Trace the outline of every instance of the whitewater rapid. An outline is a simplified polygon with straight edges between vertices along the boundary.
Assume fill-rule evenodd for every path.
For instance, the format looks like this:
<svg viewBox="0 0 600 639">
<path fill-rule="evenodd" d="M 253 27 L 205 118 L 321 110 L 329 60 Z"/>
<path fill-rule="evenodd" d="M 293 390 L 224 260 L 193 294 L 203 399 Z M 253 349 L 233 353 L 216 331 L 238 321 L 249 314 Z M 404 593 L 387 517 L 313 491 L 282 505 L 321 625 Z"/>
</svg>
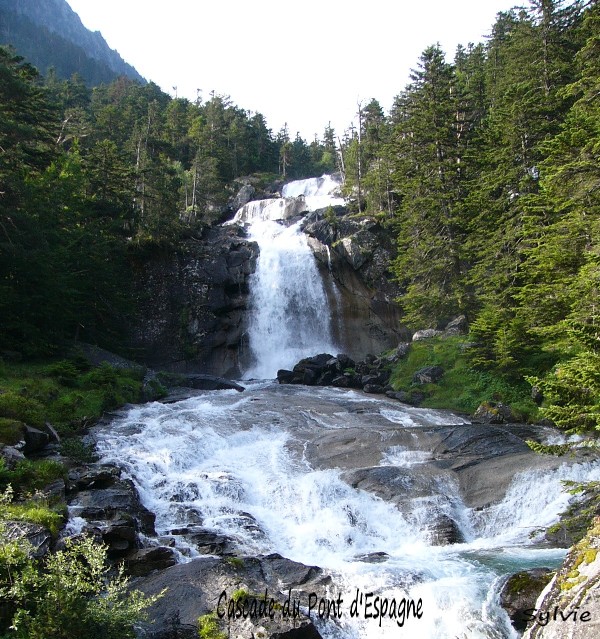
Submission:
<svg viewBox="0 0 600 639">
<path fill-rule="evenodd" d="M 156 513 L 157 535 L 173 539 L 186 562 L 198 555 L 185 538 L 171 531 L 196 524 L 232 539 L 239 555 L 266 555 L 274 552 L 304 564 L 321 566 L 332 576 L 331 595 L 343 596 L 348 604 L 357 589 L 389 598 L 422 600 L 423 616 L 406 620 L 401 635 L 437 639 L 518 637 L 496 599 L 504 576 L 522 568 L 557 565 L 565 551 L 535 547 L 530 536 L 534 529 L 553 523 L 569 501 L 560 480 L 600 479 L 599 464 L 565 463 L 554 468 L 531 470 L 515 476 L 505 496 L 489 508 L 478 510 L 466 507 L 455 482 L 431 483 L 431 496 L 410 498 L 405 509 L 345 482 L 342 468 L 319 467 L 309 453 L 310 444 L 324 434 L 378 428 L 384 444 L 378 465 L 417 470 L 429 460 L 426 452 L 384 443 L 406 428 L 411 430 L 417 442 L 420 431 L 467 423 L 464 418 L 446 412 L 411 408 L 353 391 L 255 384 L 241 394 L 231 391 L 206 392 L 175 404 L 155 403 L 132 408 L 95 435 L 103 463 L 117 464 L 135 483 L 145 506 Z M 393 620 L 350 619 L 347 615 L 337 623 L 319 629 L 325 637 L 366 638 L 398 636 L 398 627 Z M 451 514 L 458 523 L 465 543 L 433 547 L 427 526 L 433 506 Z M 370 557 L 386 557 L 382 563 L 371 563 Z"/>
</svg>

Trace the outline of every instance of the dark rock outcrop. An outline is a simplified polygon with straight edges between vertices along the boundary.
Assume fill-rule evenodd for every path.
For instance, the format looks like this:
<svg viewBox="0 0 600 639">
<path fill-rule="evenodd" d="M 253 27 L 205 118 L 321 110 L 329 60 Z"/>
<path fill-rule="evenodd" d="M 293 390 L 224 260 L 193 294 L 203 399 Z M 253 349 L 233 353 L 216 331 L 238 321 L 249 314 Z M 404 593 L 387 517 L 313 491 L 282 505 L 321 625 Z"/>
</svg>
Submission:
<svg viewBox="0 0 600 639">
<path fill-rule="evenodd" d="M 361 389 L 368 393 L 383 394 L 392 387 L 387 386 L 390 376 L 390 370 L 391 360 L 387 359 L 376 358 L 372 355 L 367 355 L 363 361 L 356 362 L 345 354 L 339 354 L 335 357 L 329 354 L 319 354 L 302 360 L 295 365 L 292 371 L 282 369 L 277 372 L 277 379 L 280 384 L 299 384 Z"/>
<path fill-rule="evenodd" d="M 117 480 L 107 474 L 105 468 L 99 471 L 98 485 L 94 486 L 96 482 L 89 476 L 89 483 L 85 477 L 73 478 L 72 488 L 76 491 L 70 495 L 69 502 L 70 517 L 81 517 L 87 522 L 82 531 L 92 535 L 107 544 L 109 558 L 121 557 L 140 547 L 139 533 L 155 537 L 154 521 L 156 516 L 142 505 L 132 480 Z M 82 490 L 77 490 L 77 485 L 87 486 Z"/>
<path fill-rule="evenodd" d="M 162 546 L 157 547 L 145 548 L 133 551 L 124 558 L 124 565 L 126 570 L 129 575 L 139 577 L 148 575 L 152 572 L 158 570 L 163 570 L 177 564 L 176 553 L 170 548 Z"/>
<path fill-rule="evenodd" d="M 216 613 L 221 594 L 226 593 L 220 602 L 220 610 L 227 612 L 227 604 L 234 592 L 239 591 L 241 583 L 250 598 L 255 597 L 261 601 L 267 588 L 267 603 L 272 597 L 276 603 L 274 618 L 242 619 L 227 621 L 227 616 L 220 622 L 221 630 L 227 632 L 232 636 L 262 636 L 266 639 L 319 639 L 320 635 L 310 620 L 302 613 L 296 618 L 284 618 L 282 614 L 288 596 L 307 605 L 309 592 L 325 593 L 325 587 L 330 581 L 319 568 L 298 563 L 274 554 L 261 557 L 237 557 L 229 560 L 210 557 L 195 560 L 186 564 L 180 564 L 153 574 L 136 582 L 135 587 L 148 595 L 158 594 L 166 587 L 166 593 L 148 609 L 149 623 L 143 624 L 138 636 L 147 639 L 166 639 L 198 636 L 197 623 L 200 616 Z"/>
<path fill-rule="evenodd" d="M 140 352 L 140 357 L 150 366 L 178 372 L 192 372 L 216 374 L 234 378 L 240 375 L 240 353 L 244 344 L 244 318 L 248 302 L 248 278 L 255 270 L 258 248 L 256 244 L 246 239 L 244 230 L 237 225 L 209 228 L 201 239 L 187 241 L 176 251 L 156 253 L 139 260 L 135 265 L 138 314 L 132 330 L 131 345 Z"/>
<path fill-rule="evenodd" d="M 21 544 L 26 543 L 31 556 L 37 558 L 41 558 L 49 551 L 52 541 L 52 536 L 50 531 L 41 525 L 28 522 L 18 521 L 6 521 L 2 523 L 4 528 L 3 532 L 3 536 L 6 541 L 17 541 Z"/>
<path fill-rule="evenodd" d="M 410 334 L 401 327 L 399 308 L 395 300 L 401 292 L 389 273 L 389 266 L 395 255 L 395 246 L 388 232 L 373 217 L 347 218 L 344 207 L 334 207 L 329 210 L 319 210 L 307 216 L 304 223 L 304 230 L 309 236 L 309 243 L 324 273 L 329 274 L 324 280 L 331 307 L 339 318 L 343 331 L 334 325 L 335 341 L 355 358 L 360 359 L 370 352 L 379 352 L 389 349 L 403 337 L 408 338 Z M 337 288 L 331 285 L 330 277 L 335 281 Z"/>
</svg>

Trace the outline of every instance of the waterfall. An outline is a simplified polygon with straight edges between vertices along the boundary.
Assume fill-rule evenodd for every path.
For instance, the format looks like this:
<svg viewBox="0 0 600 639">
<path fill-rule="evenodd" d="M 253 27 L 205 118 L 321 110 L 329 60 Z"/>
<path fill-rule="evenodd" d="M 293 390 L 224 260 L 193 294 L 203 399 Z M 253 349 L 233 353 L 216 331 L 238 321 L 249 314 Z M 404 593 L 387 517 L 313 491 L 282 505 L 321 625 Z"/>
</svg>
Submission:
<svg viewBox="0 0 600 639">
<path fill-rule="evenodd" d="M 334 176 L 325 175 L 321 177 L 295 181 L 284 185 L 281 198 L 253 201 L 240 208 L 232 222 L 247 224 L 250 238 L 258 243 L 260 251 L 256 271 L 250 279 L 251 313 L 248 332 L 252 363 L 245 373 L 246 377 L 265 379 L 275 377 L 278 369 L 290 368 L 302 358 L 324 352 L 336 353 L 337 349 L 332 340 L 331 325 L 331 314 L 327 297 L 314 256 L 301 229 L 301 219 L 290 225 L 283 222 L 321 208 L 345 202 L 338 194 L 340 183 Z"/>
</svg>

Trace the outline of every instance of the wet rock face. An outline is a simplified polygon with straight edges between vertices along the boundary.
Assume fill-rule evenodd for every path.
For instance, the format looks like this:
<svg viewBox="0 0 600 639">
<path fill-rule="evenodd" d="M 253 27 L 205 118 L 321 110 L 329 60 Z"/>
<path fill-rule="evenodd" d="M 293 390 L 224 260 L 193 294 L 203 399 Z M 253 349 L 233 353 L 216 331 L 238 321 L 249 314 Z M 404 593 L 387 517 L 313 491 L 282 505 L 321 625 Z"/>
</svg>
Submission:
<svg viewBox="0 0 600 639">
<path fill-rule="evenodd" d="M 239 376 L 239 351 L 244 341 L 244 315 L 248 307 L 248 278 L 255 270 L 259 247 L 253 242 L 247 241 L 243 228 L 234 225 L 208 229 L 200 240 L 189 240 L 176 251 L 151 254 L 135 265 L 138 314 L 132 326 L 131 343 L 148 365 L 172 371 L 211 373 L 228 377 Z"/>
<path fill-rule="evenodd" d="M 112 558 L 120 558 L 140 547 L 139 533 L 152 536 L 156 534 L 154 527 L 155 515 L 143 506 L 133 483 L 129 480 L 119 480 L 119 470 L 108 466 L 91 465 L 70 470 L 69 479 L 70 496 L 68 500 L 70 517 L 79 517 L 86 520 L 81 532 L 91 535 L 108 546 L 108 556 Z"/>
<path fill-rule="evenodd" d="M 326 282 L 326 287 L 331 306 L 339 317 L 343 330 L 334 336 L 338 344 L 355 359 L 360 359 L 370 352 L 380 352 L 392 348 L 403 338 L 408 339 L 410 334 L 401 327 L 399 308 L 395 301 L 401 292 L 389 273 L 389 266 L 395 255 L 395 248 L 389 235 L 374 218 L 350 219 L 344 216 L 348 212 L 342 207 L 335 207 L 330 211 L 320 210 L 308 215 L 303 229 L 309 236 L 309 243 L 324 273 L 335 281 L 337 288 Z"/>
</svg>

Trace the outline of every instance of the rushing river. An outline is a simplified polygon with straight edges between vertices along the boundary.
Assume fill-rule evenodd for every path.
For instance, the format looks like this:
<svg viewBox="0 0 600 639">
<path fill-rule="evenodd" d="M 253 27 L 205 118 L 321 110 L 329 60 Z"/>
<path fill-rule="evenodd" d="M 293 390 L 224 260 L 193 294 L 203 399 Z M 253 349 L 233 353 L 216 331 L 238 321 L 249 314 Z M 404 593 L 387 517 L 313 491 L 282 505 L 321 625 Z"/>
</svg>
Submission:
<svg viewBox="0 0 600 639">
<path fill-rule="evenodd" d="M 96 434 L 101 461 L 119 465 L 136 484 L 144 504 L 157 515 L 157 534 L 175 540 L 183 561 L 193 560 L 197 553 L 178 531 L 195 524 L 229 537 L 238 555 L 263 555 L 275 552 L 303 564 L 322 566 L 332 577 L 331 598 L 342 596 L 346 613 L 337 623 L 320 628 L 324 636 L 353 638 L 394 636 L 442 638 L 517 637 L 497 599 L 503 576 L 525 567 L 558 565 L 564 551 L 539 548 L 530 537 L 531 531 L 554 522 L 569 500 L 560 483 L 562 479 L 600 479 L 600 466 L 587 463 L 559 463 L 516 474 L 505 493 L 485 509 L 469 507 L 457 481 L 441 481 L 436 473 L 440 464 L 426 448 L 427 438 L 452 427 L 471 428 L 465 419 L 447 412 L 419 409 L 349 390 L 283 386 L 267 382 L 249 385 L 244 393 L 233 391 L 206 392 L 173 404 L 154 403 L 131 408 Z M 387 599 L 422 601 L 422 617 L 407 619 L 401 630 L 394 619 L 375 620 L 347 614 L 355 593 L 373 593 Z M 353 487 L 346 474 L 365 467 L 405 473 L 407 483 L 402 502 L 382 498 L 372 492 Z M 433 511 L 446 513 L 457 523 L 465 543 L 432 546 L 429 522 Z M 421 482 L 419 492 L 411 493 L 412 480 Z"/>
</svg>

